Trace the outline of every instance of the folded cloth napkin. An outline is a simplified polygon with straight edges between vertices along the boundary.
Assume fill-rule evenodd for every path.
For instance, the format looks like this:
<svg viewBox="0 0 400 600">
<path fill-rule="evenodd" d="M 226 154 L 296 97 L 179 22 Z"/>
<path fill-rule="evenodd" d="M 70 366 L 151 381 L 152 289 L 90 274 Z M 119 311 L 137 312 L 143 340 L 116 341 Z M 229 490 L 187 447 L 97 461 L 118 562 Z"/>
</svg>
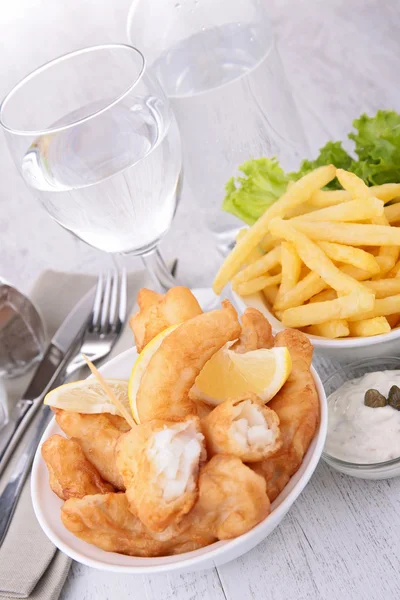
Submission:
<svg viewBox="0 0 400 600">
<path fill-rule="evenodd" d="M 18 598 L 33 600 L 54 600 L 58 598 L 68 573 L 71 560 L 54 546 L 42 531 L 35 517 L 30 496 L 30 482 L 27 480 L 5 540 L 0 549 L 0 598 L 9 600 Z M 49 340 L 66 316 L 79 300 L 96 282 L 96 277 L 79 274 L 70 274 L 51 271 L 46 271 L 39 277 L 32 290 L 30 297 L 39 310 L 45 322 Z M 138 290 L 142 287 L 152 285 L 144 270 L 128 275 L 128 315 L 133 311 Z M 10 405 L 18 399 L 26 388 L 32 375 L 32 371 L 23 377 L 6 382 Z M 112 357 L 133 346 L 133 337 L 129 327 L 125 327 L 124 331 L 113 350 Z M 17 451 L 0 482 L 0 492 L 9 479 L 19 455 Z M 24 437 L 17 450 L 21 451 L 24 445 Z"/>
</svg>

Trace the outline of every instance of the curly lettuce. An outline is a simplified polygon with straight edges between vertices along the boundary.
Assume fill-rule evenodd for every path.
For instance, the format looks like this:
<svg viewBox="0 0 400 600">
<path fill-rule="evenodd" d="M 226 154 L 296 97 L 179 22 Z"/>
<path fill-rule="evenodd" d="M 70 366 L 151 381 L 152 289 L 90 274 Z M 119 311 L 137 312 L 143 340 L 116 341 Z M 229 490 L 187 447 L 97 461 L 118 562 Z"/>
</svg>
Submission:
<svg viewBox="0 0 400 600">
<path fill-rule="evenodd" d="M 262 158 L 247 161 L 238 168 L 245 175 L 236 178 L 232 177 L 227 183 L 225 188 L 226 194 L 222 208 L 226 211 L 236 216 L 247 224 L 251 225 L 264 213 L 266 209 L 278 199 L 285 191 L 289 181 L 289 177 L 280 166 L 277 159 L 273 158 Z"/>
<path fill-rule="evenodd" d="M 320 151 L 316 160 L 303 160 L 298 171 L 287 173 L 282 169 L 276 157 L 270 158 L 262 158 L 246 161 L 239 169 L 244 176 L 232 177 L 226 185 L 226 196 L 223 202 L 223 210 L 231 213 L 251 226 L 285 191 L 289 182 L 298 179 L 315 168 L 329 164 L 353 172 L 363 179 L 367 185 L 379 185 L 385 183 L 400 183 L 400 116 L 396 111 L 381 110 L 373 117 L 368 117 L 365 113 L 353 122 L 354 132 L 349 133 L 348 138 L 354 142 L 354 150 L 356 157 L 352 157 L 342 146 L 340 141 L 335 142 L 329 141 Z M 340 189 L 340 184 L 336 178 L 326 186 L 330 189 Z"/>
<path fill-rule="evenodd" d="M 380 185 L 386 183 L 400 183 L 400 115 L 394 111 L 379 110 L 374 118 L 364 114 L 353 122 L 356 132 L 347 135 L 355 144 L 355 152 L 359 159 L 353 166 L 352 171 L 364 180 L 367 185 Z"/>
</svg>

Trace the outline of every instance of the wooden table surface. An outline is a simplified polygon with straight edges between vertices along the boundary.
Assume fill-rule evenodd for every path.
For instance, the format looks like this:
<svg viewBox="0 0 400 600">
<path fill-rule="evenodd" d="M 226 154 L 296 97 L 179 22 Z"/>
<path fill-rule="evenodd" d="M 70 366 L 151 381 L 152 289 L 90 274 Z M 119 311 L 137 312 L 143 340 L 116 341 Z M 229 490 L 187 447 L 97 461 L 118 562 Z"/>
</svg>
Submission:
<svg viewBox="0 0 400 600">
<path fill-rule="evenodd" d="M 170 600 L 314 600 L 394 600 L 400 597 L 400 478 L 375 482 L 352 479 L 337 473 L 321 462 L 308 486 L 277 530 L 255 549 L 241 558 L 220 568 L 189 575 L 123 576 L 96 571 L 74 563 L 61 596 L 63 600 L 125 600 Z M 268 3 L 286 70 L 304 123 L 311 147 L 314 151 L 327 140 L 344 138 L 352 120 L 365 110 L 372 114 L 379 108 L 400 109 L 399 75 L 400 53 L 400 8 L 398 0 L 263 0 Z M 125 40 L 125 22 L 130 0 L 14 0 L 2 3 L 0 18 L 1 96 L 28 71 L 56 55 L 89 44 Z M 0 174 L 0 274 L 27 291 L 43 268 L 95 272 L 109 265 L 109 257 L 86 246 L 61 229 L 42 211 L 20 179 L 8 153 L 4 140 L 0 138 L 1 149 Z M 181 281 L 192 286 L 208 285 L 220 261 L 208 232 L 198 224 L 196 205 L 185 193 L 173 227 L 162 244 L 166 257 L 179 256 Z"/>
</svg>

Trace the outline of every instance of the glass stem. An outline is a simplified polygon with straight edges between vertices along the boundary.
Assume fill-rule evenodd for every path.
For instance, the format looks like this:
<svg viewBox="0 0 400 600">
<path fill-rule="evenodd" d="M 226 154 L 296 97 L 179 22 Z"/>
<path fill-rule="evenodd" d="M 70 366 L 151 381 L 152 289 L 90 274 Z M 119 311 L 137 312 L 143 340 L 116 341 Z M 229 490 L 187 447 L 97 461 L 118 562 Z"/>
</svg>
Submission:
<svg viewBox="0 0 400 600">
<path fill-rule="evenodd" d="M 156 248 L 151 251 L 141 256 L 141 258 L 152 280 L 155 287 L 155 291 L 164 293 L 178 284 L 178 283 L 174 276 L 168 268 L 158 248 Z M 174 267 L 171 271 L 175 271 Z"/>
</svg>

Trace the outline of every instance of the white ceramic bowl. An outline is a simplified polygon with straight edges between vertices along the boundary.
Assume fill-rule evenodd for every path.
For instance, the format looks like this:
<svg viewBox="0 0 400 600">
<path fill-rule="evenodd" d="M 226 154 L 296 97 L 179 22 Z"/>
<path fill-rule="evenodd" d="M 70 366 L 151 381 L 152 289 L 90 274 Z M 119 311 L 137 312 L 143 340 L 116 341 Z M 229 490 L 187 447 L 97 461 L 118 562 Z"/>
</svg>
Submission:
<svg viewBox="0 0 400 600">
<path fill-rule="evenodd" d="M 377 358 L 364 360 L 351 363 L 337 370 L 324 380 L 324 388 L 328 398 L 328 407 L 331 401 L 330 396 L 347 381 L 361 377 L 367 373 L 390 370 L 400 371 L 400 357 L 379 357 Z M 369 464 L 352 462 L 339 459 L 325 451 L 321 454 L 324 461 L 332 467 L 344 474 L 358 478 L 378 480 L 379 479 L 386 479 L 400 476 L 400 456 L 391 460 Z"/>
<path fill-rule="evenodd" d="M 218 542 L 196 551 L 168 557 L 148 558 L 138 558 L 107 552 L 80 540 L 64 528 L 60 518 L 61 500 L 50 490 L 46 465 L 41 457 L 40 448 L 43 442 L 55 433 L 62 433 L 54 419 L 50 423 L 43 436 L 33 463 L 31 482 L 31 492 L 35 514 L 44 532 L 57 547 L 74 560 L 91 567 L 116 572 L 143 574 L 174 571 L 189 572 L 215 567 L 236 558 L 253 548 L 272 532 L 282 519 L 305 487 L 315 469 L 320 458 L 325 441 L 327 428 L 327 406 L 325 393 L 320 379 L 314 368 L 312 372 L 320 399 L 321 417 L 319 428 L 298 472 L 293 476 L 288 484 L 272 505 L 272 512 L 267 518 L 249 532 L 233 540 Z M 106 364 L 101 370 L 106 377 L 128 379 L 133 364 L 137 357 L 136 349 L 130 349 Z"/>
<path fill-rule="evenodd" d="M 385 334 L 368 337 L 360 337 L 333 339 L 329 339 L 318 336 L 308 335 L 318 355 L 331 360 L 344 361 L 353 361 L 357 359 L 373 358 L 377 356 L 394 356 L 400 351 L 400 327 Z M 232 295 L 233 301 L 241 313 L 248 307 L 252 307 L 256 308 L 266 316 L 272 327 L 275 334 L 285 329 L 281 322 L 273 315 L 268 306 L 261 293 L 252 294 L 248 296 L 242 297 L 232 291 Z"/>
</svg>

